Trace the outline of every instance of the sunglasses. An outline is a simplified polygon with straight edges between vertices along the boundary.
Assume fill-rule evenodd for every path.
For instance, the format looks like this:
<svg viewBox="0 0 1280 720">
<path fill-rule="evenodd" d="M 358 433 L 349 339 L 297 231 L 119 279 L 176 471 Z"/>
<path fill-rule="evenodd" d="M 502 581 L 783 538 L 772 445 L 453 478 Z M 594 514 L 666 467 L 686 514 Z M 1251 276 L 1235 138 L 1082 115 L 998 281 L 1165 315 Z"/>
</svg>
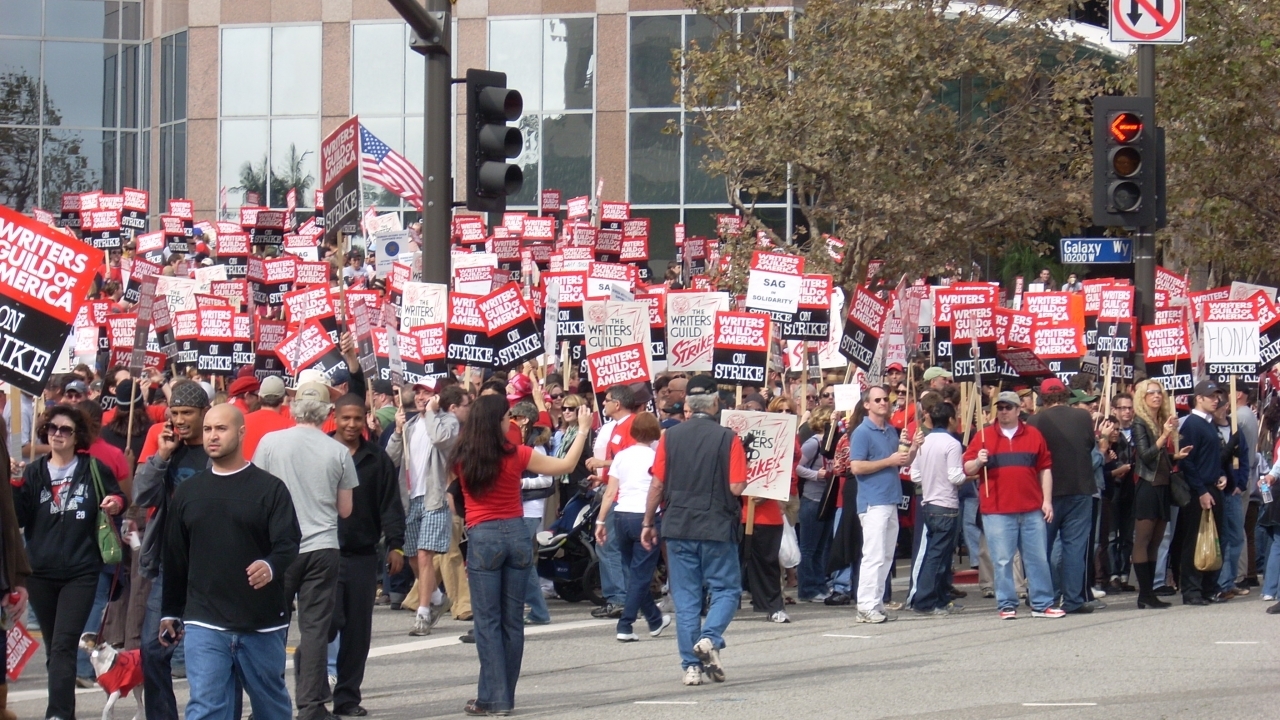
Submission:
<svg viewBox="0 0 1280 720">
<path fill-rule="evenodd" d="M 833 393 L 825 393 L 825 392 L 820 395 L 820 397 L 824 399 L 831 398 L 833 397 Z"/>
<path fill-rule="evenodd" d="M 48 436 L 65 436 L 69 437 L 74 435 L 76 429 L 74 425 L 59 425 L 51 423 L 45 426 L 45 431 Z"/>
<path fill-rule="evenodd" d="M 868 398 L 867 402 L 872 403 L 888 403 L 888 396 L 880 396 L 882 397 Z"/>
<path fill-rule="evenodd" d="M 562 408 L 562 412 L 576 412 L 579 408 L 575 406 L 573 407 L 566 407 Z"/>
<path fill-rule="evenodd" d="M 564 394 L 552 394 L 548 396 L 550 400 L 554 401 L 563 399 L 565 397 Z"/>
<path fill-rule="evenodd" d="M 999 411 L 1009 411 L 1017 409 L 1017 406 L 1005 404 L 999 404 L 999 402 L 995 408 Z"/>
</svg>

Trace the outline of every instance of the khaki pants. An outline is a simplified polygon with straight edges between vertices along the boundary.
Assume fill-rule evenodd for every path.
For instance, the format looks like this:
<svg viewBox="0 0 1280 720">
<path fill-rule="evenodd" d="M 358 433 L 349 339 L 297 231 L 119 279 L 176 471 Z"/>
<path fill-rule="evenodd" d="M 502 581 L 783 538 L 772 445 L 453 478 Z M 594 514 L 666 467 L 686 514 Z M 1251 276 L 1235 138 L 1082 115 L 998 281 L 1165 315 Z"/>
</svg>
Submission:
<svg viewBox="0 0 1280 720">
<path fill-rule="evenodd" d="M 442 555 L 438 554 L 433 557 L 437 575 L 442 579 L 446 593 L 451 601 L 451 613 L 455 619 L 469 619 L 472 613 L 469 586 L 467 578 L 464 558 L 459 546 L 465 529 L 463 519 L 455 515 L 452 519 L 452 536 L 449 551 Z"/>
</svg>

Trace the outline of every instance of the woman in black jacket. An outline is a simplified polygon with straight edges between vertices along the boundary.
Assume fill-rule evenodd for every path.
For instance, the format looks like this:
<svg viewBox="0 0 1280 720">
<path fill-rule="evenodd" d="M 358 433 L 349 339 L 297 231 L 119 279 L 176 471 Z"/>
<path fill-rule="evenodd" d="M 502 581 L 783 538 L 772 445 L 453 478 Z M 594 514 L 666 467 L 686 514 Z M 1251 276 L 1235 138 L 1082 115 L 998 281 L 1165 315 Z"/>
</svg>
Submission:
<svg viewBox="0 0 1280 720">
<path fill-rule="evenodd" d="M 99 509 L 116 516 L 126 508 L 126 500 L 111 470 L 88 455 L 90 437 L 87 419 L 78 409 L 68 405 L 54 405 L 43 414 L 38 438 L 52 449 L 25 469 L 21 486 L 15 488 L 15 506 L 18 522 L 24 529 L 32 573 L 27 581 L 30 603 L 35 612 L 46 643 L 48 690 L 46 718 L 75 719 L 76 646 L 92 607 L 103 562 L 97 540 L 97 517 Z M 95 475 L 104 492 L 95 489 Z"/>
<path fill-rule="evenodd" d="M 1158 551 L 1169 519 L 1172 502 L 1170 488 L 1171 474 L 1176 461 L 1186 456 L 1187 451 L 1172 452 L 1178 427 L 1178 417 L 1166 403 L 1166 391 L 1159 381 L 1149 379 L 1137 383 L 1133 398 L 1135 417 L 1132 427 L 1136 480 L 1133 506 L 1135 535 L 1131 558 L 1139 584 L 1138 608 L 1167 608 L 1170 604 L 1159 599 L 1154 592 L 1155 570 Z"/>
</svg>

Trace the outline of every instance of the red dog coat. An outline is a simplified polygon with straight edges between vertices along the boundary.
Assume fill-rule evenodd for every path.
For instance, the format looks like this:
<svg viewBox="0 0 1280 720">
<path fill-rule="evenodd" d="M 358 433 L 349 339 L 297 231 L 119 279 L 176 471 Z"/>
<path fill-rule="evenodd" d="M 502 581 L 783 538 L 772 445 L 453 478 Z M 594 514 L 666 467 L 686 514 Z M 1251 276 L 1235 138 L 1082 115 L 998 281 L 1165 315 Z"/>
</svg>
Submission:
<svg viewBox="0 0 1280 720">
<path fill-rule="evenodd" d="M 135 688 L 143 684 L 143 675 L 140 658 L 140 650 L 134 649 L 127 651 L 119 651 L 110 670 L 103 674 L 98 676 L 97 683 L 109 694 L 119 691 L 121 696 L 126 696 Z"/>
</svg>

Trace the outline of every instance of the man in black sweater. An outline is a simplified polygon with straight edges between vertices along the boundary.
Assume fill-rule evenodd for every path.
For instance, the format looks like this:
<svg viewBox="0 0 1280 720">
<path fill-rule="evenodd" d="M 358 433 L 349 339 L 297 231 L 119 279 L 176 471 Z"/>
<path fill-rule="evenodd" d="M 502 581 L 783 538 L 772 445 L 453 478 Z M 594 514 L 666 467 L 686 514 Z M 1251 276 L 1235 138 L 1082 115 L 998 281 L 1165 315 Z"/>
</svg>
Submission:
<svg viewBox="0 0 1280 720">
<path fill-rule="evenodd" d="M 337 683 L 333 691 L 334 715 L 364 717 L 368 712 L 360 706 L 362 682 L 371 641 L 372 617 L 381 562 L 377 554 L 377 543 L 385 536 L 388 551 L 386 559 L 392 576 L 400 572 L 404 562 L 405 511 L 400 497 L 396 468 L 391 459 L 376 443 L 365 439 L 368 410 L 362 396 L 348 393 L 335 402 L 335 438 L 349 449 L 360 484 L 353 490 L 353 505 L 351 515 L 338 521 L 340 560 L 337 595 L 329 629 L 329 642 L 341 635 L 337 660 Z"/>
<path fill-rule="evenodd" d="M 190 695 L 185 716 L 187 720 L 230 717 L 238 699 L 237 677 L 250 697 L 254 717 L 260 720 L 291 720 L 291 703 L 284 679 L 290 601 L 284 590 L 284 574 L 298 554 L 301 534 L 289 491 L 281 480 L 245 461 L 241 445 L 245 427 L 241 412 L 229 403 L 210 408 L 203 419 L 204 447 L 213 465 L 180 485 L 171 503 L 166 527 L 163 557 L 164 566 L 160 642 L 167 647 L 185 637 Z"/>
<path fill-rule="evenodd" d="M 1203 510 L 1211 510 L 1217 528 L 1223 528 L 1223 489 L 1228 483 L 1222 467 L 1222 441 L 1214 423 L 1213 414 L 1223 398 L 1217 385 L 1206 378 L 1197 383 L 1194 389 L 1195 409 L 1182 421 L 1179 448 L 1190 448 L 1190 453 L 1177 464 L 1190 488 L 1191 501 L 1180 508 L 1178 516 L 1178 534 L 1182 537 L 1180 583 L 1184 605 L 1202 606 L 1227 600 L 1219 592 L 1217 580 L 1220 571 L 1202 572 L 1195 568 L 1195 548 Z"/>
</svg>

